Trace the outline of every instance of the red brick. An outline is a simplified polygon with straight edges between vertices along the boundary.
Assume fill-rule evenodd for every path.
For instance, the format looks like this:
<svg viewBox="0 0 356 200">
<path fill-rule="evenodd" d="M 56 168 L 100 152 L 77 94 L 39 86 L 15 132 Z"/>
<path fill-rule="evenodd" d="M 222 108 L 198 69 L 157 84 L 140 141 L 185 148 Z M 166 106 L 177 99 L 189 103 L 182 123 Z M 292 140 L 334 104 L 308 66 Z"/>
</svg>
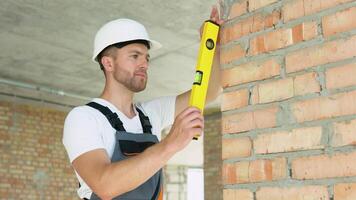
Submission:
<svg viewBox="0 0 356 200">
<path fill-rule="evenodd" d="M 222 171 L 222 179 L 224 184 L 233 184 L 237 182 L 236 179 L 236 164 L 234 163 L 225 163 L 227 164 L 223 164 Z M 248 163 L 246 163 L 246 175 L 248 172 Z"/>
<path fill-rule="evenodd" d="M 301 180 L 308 179 L 319 179 L 328 178 L 343 177 L 356 176 L 356 151 L 351 153 L 338 153 L 332 156 L 324 155 L 305 157 L 297 158 L 292 161 L 292 178 Z"/>
<path fill-rule="evenodd" d="M 227 115 L 222 117 L 222 132 L 223 134 L 228 133 L 235 133 L 252 130 L 254 129 L 275 127 L 276 123 L 276 115 L 278 111 L 278 107 L 274 107 L 266 109 L 258 110 L 250 112 L 240 113 L 231 115 Z"/>
<path fill-rule="evenodd" d="M 250 41 L 250 55 L 254 55 L 279 49 L 307 40 L 309 40 L 317 36 L 317 22 L 306 22 L 292 28 L 284 29 L 279 29 L 275 31 L 262 35 L 258 36 Z"/>
<path fill-rule="evenodd" d="M 245 56 L 246 52 L 243 47 L 239 44 L 237 45 L 235 45 L 231 48 L 225 48 L 221 50 L 220 57 L 220 63 L 223 64 L 228 64 L 235 60 L 237 60 Z"/>
<path fill-rule="evenodd" d="M 221 27 L 220 32 L 220 42 L 221 44 L 225 44 L 235 39 L 236 39 L 236 37 L 237 33 L 235 32 L 239 29 L 234 29 L 234 26 L 229 26 L 225 25 Z"/>
<path fill-rule="evenodd" d="M 53 142 L 53 140 L 50 140 L 52 139 L 47 136 L 43 137 L 39 137 L 38 142 L 40 144 L 47 144 L 47 145 Z"/>
<path fill-rule="evenodd" d="M 262 15 L 261 18 L 264 19 L 256 22 L 255 23 L 259 22 L 264 26 L 253 26 L 255 27 L 251 30 L 254 32 L 261 31 L 261 30 L 273 27 L 277 24 L 282 20 L 281 17 L 281 11 L 279 10 L 274 10 L 272 13 L 272 14 L 266 16 Z M 259 16 L 258 14 L 257 16 Z"/>
<path fill-rule="evenodd" d="M 286 79 L 282 79 L 275 81 L 267 83 L 259 84 L 258 89 L 259 103 L 266 103 L 276 101 L 278 101 L 290 98 L 294 96 L 293 85 L 293 79 L 292 78 L 288 78 Z"/>
<path fill-rule="evenodd" d="M 291 109 L 297 121 L 300 122 L 316 120 L 324 119 L 341 116 L 346 115 L 356 114 L 356 90 L 351 92 L 338 94 L 327 97 L 321 97 L 297 102 L 291 105 Z"/>
<path fill-rule="evenodd" d="M 303 31 L 304 23 L 303 23 L 301 24 L 300 24 L 292 28 L 288 29 L 283 29 L 286 30 L 291 30 L 291 33 L 290 31 L 283 35 L 283 36 L 285 35 L 290 37 L 291 38 L 290 41 L 291 41 L 290 44 L 286 45 L 284 46 L 286 46 L 303 41 L 303 35 L 304 35 Z M 285 47 L 281 45 L 279 46 L 282 46 L 278 48 L 280 48 Z M 280 41 L 279 43 L 281 43 Z"/>
<path fill-rule="evenodd" d="M 296 0 L 294 1 L 290 1 L 285 3 L 282 9 L 283 18 L 284 22 L 290 21 L 290 20 L 299 18 L 300 17 L 304 16 L 304 1 L 302 0 Z"/>
<path fill-rule="evenodd" d="M 257 36 L 257 37 L 251 40 L 250 41 L 250 46 L 249 55 L 257 55 L 258 53 L 262 53 L 268 51 L 266 46 L 268 46 L 265 43 L 265 36 Z"/>
<path fill-rule="evenodd" d="M 308 199 L 313 200 L 329 200 L 329 196 L 328 191 L 326 186 L 305 186 L 297 187 L 293 186 L 295 187 L 288 187 L 290 188 L 284 187 L 285 188 L 271 187 L 263 187 L 256 192 L 256 200 L 304 200 Z"/>
<path fill-rule="evenodd" d="M 0 141 L 6 141 L 11 139 L 10 136 L 10 134 L 4 132 L 0 132 Z"/>
<path fill-rule="evenodd" d="M 346 10 L 338 12 L 332 15 L 326 16 L 325 15 L 322 19 L 323 34 L 327 37 L 334 34 L 342 32 L 349 31 L 356 28 L 356 24 L 354 21 L 356 18 L 356 7 L 353 7 Z"/>
<path fill-rule="evenodd" d="M 315 38 L 318 34 L 318 30 L 317 32 L 318 26 L 317 22 L 311 21 L 310 22 L 306 22 L 298 25 L 293 28 L 294 34 L 293 32 L 293 37 L 295 37 L 294 41 L 299 41 L 297 42 L 301 41 L 296 39 L 298 38 L 300 38 L 304 41 L 306 41 Z"/>
<path fill-rule="evenodd" d="M 221 110 L 224 111 L 235 109 L 237 109 L 248 105 L 249 92 L 247 89 L 243 89 L 241 90 L 230 92 L 225 93 L 222 95 L 222 99 Z"/>
<path fill-rule="evenodd" d="M 234 166 L 234 170 L 236 174 L 235 182 L 233 183 L 245 183 L 250 182 L 250 162 L 236 162 Z"/>
<path fill-rule="evenodd" d="M 243 1 L 239 1 L 235 3 L 231 6 L 230 11 L 228 18 L 229 19 L 231 19 L 242 15 L 246 13 L 247 11 L 247 0 L 241 0 Z"/>
<path fill-rule="evenodd" d="M 352 120 L 350 121 L 342 122 L 338 122 L 334 124 L 334 133 L 332 141 L 332 146 L 336 147 L 340 146 L 351 145 L 356 145 L 356 120 Z"/>
<path fill-rule="evenodd" d="M 254 161 L 250 163 L 249 170 L 249 181 L 252 182 L 257 182 L 265 180 L 269 180 L 268 181 L 272 180 L 272 164 L 270 161 L 266 162 L 265 160 L 257 160 L 259 161 Z"/>
<path fill-rule="evenodd" d="M 275 59 L 271 59 L 266 61 L 261 62 L 261 61 L 247 63 L 247 64 L 240 65 L 235 67 L 223 70 L 222 69 L 221 76 L 222 84 L 224 88 L 231 86 L 258 80 L 261 80 L 276 76 L 280 74 L 280 66 Z"/>
<path fill-rule="evenodd" d="M 291 53 L 286 56 L 286 69 L 288 73 L 297 71 L 302 70 L 306 68 L 338 61 L 356 56 L 356 36 L 350 37 L 352 38 L 338 40 L 322 44 L 322 45 L 310 47 L 308 48 L 299 50 Z"/>
<path fill-rule="evenodd" d="M 347 65 L 339 67 L 329 69 L 325 72 L 326 78 L 326 88 L 328 89 L 332 89 L 346 87 L 356 85 L 356 80 L 355 76 L 356 72 L 356 63 L 352 63 Z"/>
<path fill-rule="evenodd" d="M 222 158 L 223 160 L 231 158 L 242 157 L 247 157 L 251 155 L 251 151 L 252 145 L 251 139 L 248 137 L 244 137 L 242 138 L 223 139 L 222 142 Z"/>
<path fill-rule="evenodd" d="M 265 14 L 257 14 L 236 23 L 230 26 L 224 26 L 221 30 L 221 44 L 225 44 L 234 40 L 237 40 L 244 36 L 269 28 L 277 24 L 281 19 L 280 11 L 279 10 L 275 10 L 270 14 L 266 16 Z"/>
<path fill-rule="evenodd" d="M 263 7 L 273 3 L 278 1 L 276 0 L 249 0 L 249 9 L 250 11 L 254 11 L 255 10 Z"/>
<path fill-rule="evenodd" d="M 250 190 L 244 189 L 224 189 L 223 192 L 223 200 L 253 200 L 253 194 Z"/>
<path fill-rule="evenodd" d="M 309 73 L 301 75 L 295 77 L 294 82 L 294 94 L 295 96 L 302 95 L 310 93 L 313 93 L 320 92 L 320 85 L 318 81 L 317 82 L 318 77 L 317 73 L 313 72 L 311 73 Z"/>
<path fill-rule="evenodd" d="M 278 180 L 286 178 L 287 167 L 287 163 L 285 158 L 277 158 L 269 160 L 263 160 L 247 161 L 239 162 L 232 164 L 223 164 L 223 183 L 228 184 L 255 182 Z"/>
<path fill-rule="evenodd" d="M 281 179 L 286 178 L 286 170 L 287 166 L 285 158 L 275 158 L 277 159 L 269 160 L 258 160 L 250 162 L 249 169 L 249 181 L 252 182 L 257 182 L 266 181 L 277 180 Z"/>
<path fill-rule="evenodd" d="M 321 127 L 310 127 L 308 128 L 304 128 L 294 129 L 290 131 L 282 131 L 271 133 L 261 134 L 257 136 L 253 143 L 253 146 L 256 154 L 264 154 L 282 152 L 296 151 L 300 150 L 315 149 L 319 149 L 324 147 L 321 143 L 322 131 Z"/>
<path fill-rule="evenodd" d="M 289 1 L 285 3 L 282 10 L 283 10 L 283 16 L 284 22 L 285 22 L 305 16 L 307 16 L 321 11 L 344 3 L 354 1 L 352 0 L 296 0 L 292 1 Z"/>
<path fill-rule="evenodd" d="M 342 183 L 334 186 L 334 200 L 355 200 L 356 198 L 356 183 Z"/>
</svg>

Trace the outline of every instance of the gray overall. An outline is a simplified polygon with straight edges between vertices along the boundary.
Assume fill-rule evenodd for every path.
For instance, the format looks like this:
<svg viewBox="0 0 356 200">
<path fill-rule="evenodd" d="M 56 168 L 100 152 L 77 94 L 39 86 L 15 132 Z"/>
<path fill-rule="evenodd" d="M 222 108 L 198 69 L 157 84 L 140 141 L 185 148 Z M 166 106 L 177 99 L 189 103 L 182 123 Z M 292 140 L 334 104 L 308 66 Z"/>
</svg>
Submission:
<svg viewBox="0 0 356 200">
<path fill-rule="evenodd" d="M 142 111 L 137 108 L 144 133 L 142 134 L 138 134 L 126 132 L 123 126 L 121 121 L 116 113 L 114 113 L 108 108 L 99 104 L 94 102 L 87 103 L 87 105 L 96 109 L 106 116 L 110 123 L 116 130 L 115 138 L 116 138 L 115 148 L 110 162 L 117 162 L 128 158 L 129 157 L 142 152 L 147 148 L 152 145 L 158 142 L 158 138 L 150 132 L 152 127 L 149 121 L 149 118 L 142 113 Z M 160 170 L 150 178 L 144 183 L 133 190 L 123 194 L 114 198 L 114 200 L 157 200 L 159 195 L 160 190 L 162 181 L 162 170 Z M 100 198 L 93 192 L 91 196 L 90 200 L 99 200 Z"/>
</svg>

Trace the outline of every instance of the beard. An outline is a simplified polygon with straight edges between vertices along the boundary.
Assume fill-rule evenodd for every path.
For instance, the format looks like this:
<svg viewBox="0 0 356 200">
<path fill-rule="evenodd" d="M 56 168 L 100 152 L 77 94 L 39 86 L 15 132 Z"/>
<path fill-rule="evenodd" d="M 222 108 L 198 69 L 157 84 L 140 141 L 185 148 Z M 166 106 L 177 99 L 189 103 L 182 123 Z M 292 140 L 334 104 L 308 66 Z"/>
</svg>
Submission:
<svg viewBox="0 0 356 200">
<path fill-rule="evenodd" d="M 125 83 L 127 84 L 124 84 L 127 88 L 133 92 L 139 92 L 143 91 L 146 87 L 147 82 L 147 78 L 145 77 L 138 76 L 134 76 Z"/>
<path fill-rule="evenodd" d="M 115 77 L 116 81 L 120 83 L 130 90 L 131 91 L 136 93 L 139 92 L 143 91 L 146 87 L 147 81 L 147 76 L 146 72 L 139 71 L 141 72 L 139 73 L 145 73 L 146 75 L 146 77 L 139 76 L 134 74 L 132 75 L 129 73 L 120 73 Z"/>
</svg>

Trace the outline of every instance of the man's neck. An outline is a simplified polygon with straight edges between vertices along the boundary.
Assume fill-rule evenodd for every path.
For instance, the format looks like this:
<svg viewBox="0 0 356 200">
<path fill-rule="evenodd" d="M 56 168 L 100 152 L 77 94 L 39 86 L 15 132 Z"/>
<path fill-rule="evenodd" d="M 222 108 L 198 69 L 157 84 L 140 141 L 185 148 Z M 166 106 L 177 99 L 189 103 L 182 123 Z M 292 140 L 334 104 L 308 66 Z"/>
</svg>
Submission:
<svg viewBox="0 0 356 200">
<path fill-rule="evenodd" d="M 110 102 L 111 103 L 119 110 L 129 118 L 133 118 L 136 114 L 133 108 L 133 97 L 134 93 L 126 88 L 122 86 L 113 87 L 109 87 L 106 85 L 103 92 L 100 97 Z"/>
</svg>

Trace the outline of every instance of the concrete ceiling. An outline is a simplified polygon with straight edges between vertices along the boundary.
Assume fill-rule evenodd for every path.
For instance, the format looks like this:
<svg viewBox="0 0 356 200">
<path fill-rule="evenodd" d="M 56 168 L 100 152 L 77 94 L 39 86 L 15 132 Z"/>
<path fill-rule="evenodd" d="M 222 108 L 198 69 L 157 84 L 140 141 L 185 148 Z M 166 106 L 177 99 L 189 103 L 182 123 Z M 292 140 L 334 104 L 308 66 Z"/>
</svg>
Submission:
<svg viewBox="0 0 356 200">
<path fill-rule="evenodd" d="M 190 89 L 192 83 L 199 43 L 198 30 L 202 22 L 209 17 L 211 6 L 217 3 L 217 0 L 181 0 L 177 1 L 157 0 L 65 0 L 58 1 L 54 0 L 1 0 L 0 5 L 0 91 L 2 95 L 12 95 L 71 106 L 80 104 L 100 95 L 104 84 L 104 77 L 98 66 L 91 61 L 93 39 L 96 32 L 103 24 L 110 20 L 123 17 L 138 20 L 146 26 L 151 38 L 163 43 L 163 48 L 155 52 L 151 52 L 151 59 L 147 89 L 135 96 L 136 100 L 141 101 L 164 95 L 175 95 Z M 202 159 L 198 162 L 202 163 Z"/>
<path fill-rule="evenodd" d="M 198 30 L 203 20 L 208 19 L 211 6 L 216 3 L 216 0 L 182 0 L 178 1 L 156 0 L 101 0 L 97 1 L 87 0 L 2 0 L 0 8 L 0 22 L 1 26 L 0 35 L 0 78 L 5 82 L 9 80 L 15 85 L 29 84 L 43 93 L 50 90 L 54 93 L 58 90 L 64 97 L 67 93 L 73 96 L 93 98 L 99 95 L 103 89 L 104 77 L 98 66 L 90 60 L 92 53 L 93 39 L 96 32 L 103 24 L 110 20 L 123 17 L 138 20 L 146 26 L 151 37 L 163 43 L 163 48 L 155 52 L 151 52 L 151 59 L 147 89 L 136 95 L 136 101 L 147 100 L 162 95 L 171 95 L 183 92 L 190 88 L 192 83 L 199 41 Z"/>
</svg>

